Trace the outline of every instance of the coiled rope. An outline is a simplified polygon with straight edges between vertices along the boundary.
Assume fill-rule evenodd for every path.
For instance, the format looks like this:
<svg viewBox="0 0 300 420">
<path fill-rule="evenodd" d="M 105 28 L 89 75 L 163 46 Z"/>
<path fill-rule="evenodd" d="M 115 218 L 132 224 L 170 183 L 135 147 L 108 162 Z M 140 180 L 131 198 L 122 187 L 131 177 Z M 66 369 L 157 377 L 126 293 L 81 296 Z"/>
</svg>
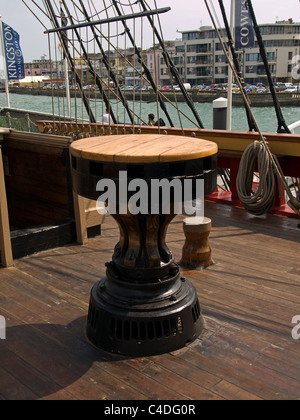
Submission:
<svg viewBox="0 0 300 420">
<path fill-rule="evenodd" d="M 275 182 L 273 165 L 269 155 L 261 142 L 255 141 L 254 143 L 248 146 L 243 155 L 240 163 L 240 167 L 237 178 L 237 190 L 239 198 L 246 210 L 250 213 L 256 215 L 263 215 L 273 208 L 275 201 L 276 180 Z M 260 180 L 257 189 L 253 192 L 253 178 L 256 167 L 258 169 Z"/>
<path fill-rule="evenodd" d="M 261 133 L 261 141 L 256 141 L 246 149 L 242 157 L 237 178 L 237 191 L 240 201 L 249 213 L 256 215 L 261 215 L 266 213 L 274 207 L 276 188 L 276 175 L 278 179 L 278 183 L 282 183 L 289 199 L 288 204 L 293 211 L 300 216 L 300 201 L 294 197 L 276 156 L 272 154 L 266 140 Z M 254 169 L 257 164 L 260 178 L 259 186 L 256 192 L 252 191 Z"/>
</svg>

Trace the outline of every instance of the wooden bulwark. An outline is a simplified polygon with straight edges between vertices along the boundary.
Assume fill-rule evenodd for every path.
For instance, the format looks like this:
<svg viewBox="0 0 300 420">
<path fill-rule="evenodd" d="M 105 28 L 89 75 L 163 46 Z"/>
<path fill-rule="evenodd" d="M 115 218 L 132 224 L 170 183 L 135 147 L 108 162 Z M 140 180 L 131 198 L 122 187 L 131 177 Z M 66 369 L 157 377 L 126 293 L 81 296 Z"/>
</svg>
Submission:
<svg viewBox="0 0 300 420">
<path fill-rule="evenodd" d="M 141 126 L 123 125 L 122 124 L 114 125 L 93 124 L 89 123 L 70 123 L 66 122 L 62 123 L 50 121 L 37 121 L 38 127 L 41 133 L 47 132 L 58 133 L 65 135 L 70 135 L 77 132 L 81 138 L 86 137 L 103 135 L 152 134 L 159 133 L 163 135 L 183 136 L 202 139 L 211 141 L 217 144 L 220 151 L 242 152 L 246 149 L 248 145 L 259 139 L 258 133 L 250 132 L 229 131 L 200 129 L 186 129 L 182 130 L 178 128 Z M 300 136 L 295 134 L 287 134 L 263 133 L 273 153 L 280 156 L 300 157 Z"/>
<path fill-rule="evenodd" d="M 72 190 L 69 169 L 69 146 L 71 139 L 67 137 L 44 135 L 37 133 L 27 133 L 12 130 L 4 136 L 3 148 L 2 152 L 5 157 L 7 169 L 6 184 L 8 206 L 12 230 L 22 229 L 54 222 L 54 221 L 67 219 L 73 216 Z"/>
</svg>

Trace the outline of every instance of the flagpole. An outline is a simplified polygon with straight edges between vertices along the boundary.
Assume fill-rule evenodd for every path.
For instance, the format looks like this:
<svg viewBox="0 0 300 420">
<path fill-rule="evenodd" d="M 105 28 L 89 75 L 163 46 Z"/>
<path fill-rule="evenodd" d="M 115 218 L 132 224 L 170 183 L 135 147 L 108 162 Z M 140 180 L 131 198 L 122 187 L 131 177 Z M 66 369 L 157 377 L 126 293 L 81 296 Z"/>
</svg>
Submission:
<svg viewBox="0 0 300 420">
<path fill-rule="evenodd" d="M 227 130 L 231 131 L 232 127 L 232 99 L 233 79 L 233 72 L 231 66 L 227 66 L 229 67 L 228 72 L 228 103 L 227 124 Z M 234 29 L 235 13 L 235 0 L 231 0 L 231 4 L 230 23 L 230 28 L 232 35 L 233 39 L 235 39 Z"/>
<path fill-rule="evenodd" d="M 8 82 L 7 65 L 6 61 L 5 48 L 3 32 L 2 17 L 0 14 L 0 33 L 2 49 L 3 57 L 4 73 L 5 83 L 6 99 L 7 107 L 10 108 L 10 104 L 9 89 Z"/>
</svg>

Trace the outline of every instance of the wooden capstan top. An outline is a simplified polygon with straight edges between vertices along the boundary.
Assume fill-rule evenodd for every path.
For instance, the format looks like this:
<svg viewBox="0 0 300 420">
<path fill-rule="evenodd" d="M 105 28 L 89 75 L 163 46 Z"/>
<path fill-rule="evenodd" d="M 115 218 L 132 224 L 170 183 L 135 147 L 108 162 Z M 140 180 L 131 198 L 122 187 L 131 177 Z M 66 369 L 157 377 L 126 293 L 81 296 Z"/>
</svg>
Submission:
<svg viewBox="0 0 300 420">
<path fill-rule="evenodd" d="M 217 154 L 218 150 L 218 146 L 214 143 L 206 140 L 181 136 L 165 135 L 160 134 L 148 135 L 133 134 L 131 135 L 122 135 L 104 136 L 84 139 L 76 141 L 71 145 L 71 155 L 77 157 L 93 161 L 127 163 L 162 163 L 191 160 L 205 158 Z"/>
</svg>

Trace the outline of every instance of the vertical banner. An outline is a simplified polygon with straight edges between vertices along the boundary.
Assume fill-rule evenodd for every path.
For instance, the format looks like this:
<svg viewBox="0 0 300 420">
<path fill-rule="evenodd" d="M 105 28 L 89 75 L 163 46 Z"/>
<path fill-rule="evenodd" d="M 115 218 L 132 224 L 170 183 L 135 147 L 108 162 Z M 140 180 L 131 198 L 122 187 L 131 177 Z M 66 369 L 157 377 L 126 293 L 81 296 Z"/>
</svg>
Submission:
<svg viewBox="0 0 300 420">
<path fill-rule="evenodd" d="M 8 80 L 19 80 L 25 78 L 25 72 L 23 55 L 20 46 L 20 39 L 19 34 L 8 25 L 2 22 L 2 26 L 4 47 L 4 51 L 3 51 L 6 63 L 7 72 L 7 76 Z"/>
<path fill-rule="evenodd" d="M 247 0 L 236 0 L 235 5 L 235 44 L 237 49 L 249 48 L 253 48 L 255 45 L 255 34 L 253 24 L 251 17 Z"/>
</svg>

